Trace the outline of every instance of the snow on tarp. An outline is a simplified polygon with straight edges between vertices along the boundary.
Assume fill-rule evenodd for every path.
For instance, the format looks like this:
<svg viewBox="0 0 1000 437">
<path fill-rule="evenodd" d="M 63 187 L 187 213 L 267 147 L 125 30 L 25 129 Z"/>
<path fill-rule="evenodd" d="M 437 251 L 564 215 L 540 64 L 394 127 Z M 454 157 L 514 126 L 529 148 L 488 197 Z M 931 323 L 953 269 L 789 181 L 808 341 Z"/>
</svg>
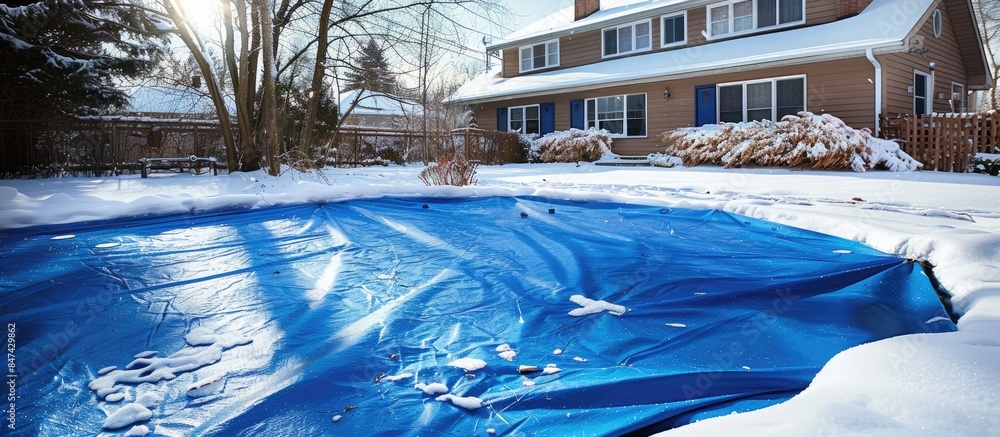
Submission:
<svg viewBox="0 0 1000 437">
<path fill-rule="evenodd" d="M 849 241 L 727 213 L 605 203 L 578 203 L 527 198 L 385 199 L 27 228 L 0 235 L 0 301 L 6 322 L 16 325 L 19 431 L 27 435 L 96 434 L 107 424 L 148 428 L 159 434 L 361 435 L 522 433 L 536 435 L 646 432 L 682 425 L 693 420 L 757 408 L 786 400 L 802 390 L 833 355 L 852 346 L 905 333 L 955 331 L 920 266 Z M 149 369 L 164 378 L 123 378 L 120 369 Z M 222 378 L 201 398 L 187 396 L 190 389 Z M 509 349 L 517 352 L 509 360 L 497 351 Z M 435 387 L 433 395 L 414 387 Z"/>
</svg>

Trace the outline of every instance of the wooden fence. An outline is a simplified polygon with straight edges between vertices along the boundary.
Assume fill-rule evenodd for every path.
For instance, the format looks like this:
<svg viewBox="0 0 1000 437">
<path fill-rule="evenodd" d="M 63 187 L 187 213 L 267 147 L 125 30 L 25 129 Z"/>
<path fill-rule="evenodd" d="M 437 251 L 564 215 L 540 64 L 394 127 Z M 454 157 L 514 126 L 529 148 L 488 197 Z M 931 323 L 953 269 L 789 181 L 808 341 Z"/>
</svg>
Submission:
<svg viewBox="0 0 1000 437">
<path fill-rule="evenodd" d="M 432 162 L 443 156 L 462 155 L 467 159 L 489 165 L 526 161 L 526 152 L 515 134 L 470 128 L 457 129 L 452 131 L 423 131 L 356 126 L 342 126 L 333 138 L 331 152 L 326 158 L 327 165 L 344 166 L 357 166 L 394 163 L 399 164 L 410 162 Z"/>
<path fill-rule="evenodd" d="M 955 172 L 966 172 L 971 158 L 978 153 L 1000 153 L 1000 113 L 991 112 L 982 114 L 954 114 L 908 115 L 899 116 L 896 122 L 883 125 L 889 129 L 884 132 L 890 137 L 896 137 L 902 141 L 901 149 L 925 165 L 924 170 Z"/>
</svg>

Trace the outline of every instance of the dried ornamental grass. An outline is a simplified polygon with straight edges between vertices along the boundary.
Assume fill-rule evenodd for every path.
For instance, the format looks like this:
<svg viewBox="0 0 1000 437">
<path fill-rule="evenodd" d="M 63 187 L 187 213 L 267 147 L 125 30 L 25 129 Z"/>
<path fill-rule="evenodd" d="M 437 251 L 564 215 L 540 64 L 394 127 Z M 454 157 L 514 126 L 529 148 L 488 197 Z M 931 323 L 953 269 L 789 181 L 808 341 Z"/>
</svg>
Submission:
<svg viewBox="0 0 1000 437">
<path fill-rule="evenodd" d="M 477 184 L 476 175 L 478 164 L 467 161 L 462 155 L 456 155 L 451 157 L 442 157 L 438 159 L 436 163 L 432 163 L 419 174 L 419 179 L 428 186 L 440 186 L 444 185 L 455 186 L 462 186 L 473 185 Z"/>
</svg>

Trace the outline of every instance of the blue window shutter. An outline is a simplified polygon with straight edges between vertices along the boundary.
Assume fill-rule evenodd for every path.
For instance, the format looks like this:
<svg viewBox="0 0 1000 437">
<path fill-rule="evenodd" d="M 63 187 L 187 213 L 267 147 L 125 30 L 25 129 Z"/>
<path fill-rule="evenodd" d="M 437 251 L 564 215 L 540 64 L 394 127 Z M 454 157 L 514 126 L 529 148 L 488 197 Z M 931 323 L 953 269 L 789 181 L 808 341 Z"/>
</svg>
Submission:
<svg viewBox="0 0 1000 437">
<path fill-rule="evenodd" d="M 570 128 L 585 130 L 585 102 L 582 100 L 574 100 L 570 101 Z"/>
<path fill-rule="evenodd" d="M 508 131 L 508 108 L 504 107 L 497 109 L 497 130 L 504 132 Z"/>
<path fill-rule="evenodd" d="M 555 108 L 554 103 L 543 103 L 539 105 L 540 113 L 540 135 L 543 136 L 555 131 Z"/>
</svg>

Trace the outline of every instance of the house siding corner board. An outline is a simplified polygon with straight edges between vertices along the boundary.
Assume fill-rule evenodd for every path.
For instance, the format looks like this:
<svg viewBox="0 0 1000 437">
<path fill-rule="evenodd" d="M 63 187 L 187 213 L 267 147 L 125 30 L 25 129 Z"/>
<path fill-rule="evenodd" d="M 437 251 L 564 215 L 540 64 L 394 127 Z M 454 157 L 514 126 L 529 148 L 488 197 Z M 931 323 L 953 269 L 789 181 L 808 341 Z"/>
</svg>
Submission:
<svg viewBox="0 0 1000 437">
<path fill-rule="evenodd" d="M 914 71 L 931 74 L 930 62 L 934 62 L 933 77 L 934 82 L 932 95 L 934 112 L 952 112 L 950 101 L 952 82 L 968 86 L 969 81 L 960 46 L 946 8 L 941 7 L 943 26 L 940 38 L 935 37 L 932 15 L 916 34 L 923 37 L 925 53 L 898 53 L 878 56 L 879 61 L 883 64 L 885 73 L 884 104 L 887 113 L 914 113 L 913 95 L 907 88 L 914 85 Z M 945 99 L 938 99 L 938 93 L 944 93 Z"/>
<path fill-rule="evenodd" d="M 616 138 L 612 150 L 621 155 L 643 155 L 664 150 L 659 140 L 662 133 L 676 128 L 693 126 L 695 122 L 695 87 L 706 85 L 802 75 L 806 75 L 806 110 L 817 113 L 830 113 L 841 118 L 848 124 L 857 128 L 874 128 L 874 66 L 863 57 L 843 60 L 751 71 L 743 71 L 696 78 L 655 82 L 636 85 L 600 88 L 591 90 L 478 104 L 474 108 L 480 127 L 497 128 L 497 108 L 554 102 L 555 106 L 555 130 L 564 131 L 570 128 L 570 100 L 645 93 L 647 98 L 647 136 L 643 138 Z M 664 99 L 664 92 L 669 87 L 671 99 Z"/>
</svg>

